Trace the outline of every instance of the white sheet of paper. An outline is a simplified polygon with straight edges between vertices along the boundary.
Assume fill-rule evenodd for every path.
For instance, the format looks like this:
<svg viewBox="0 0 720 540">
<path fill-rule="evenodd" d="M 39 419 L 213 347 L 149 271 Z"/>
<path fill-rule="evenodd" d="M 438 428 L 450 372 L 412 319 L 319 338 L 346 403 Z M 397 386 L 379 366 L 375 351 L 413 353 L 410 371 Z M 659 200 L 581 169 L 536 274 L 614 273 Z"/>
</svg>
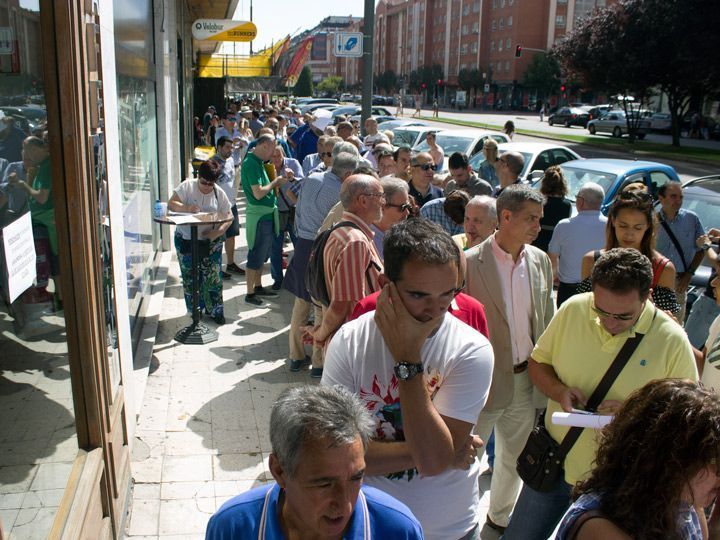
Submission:
<svg viewBox="0 0 720 540">
<path fill-rule="evenodd" d="M 197 223 L 201 221 L 194 215 L 176 215 L 172 217 L 172 221 L 177 225 L 192 223 Z"/>
<path fill-rule="evenodd" d="M 554 412 L 552 416 L 552 423 L 556 425 L 561 425 L 597 429 L 601 429 L 611 421 L 613 417 L 612 415 L 603 415 L 591 413 L 574 409 L 572 413 L 560 412 Z"/>
<path fill-rule="evenodd" d="M 36 269 L 36 255 L 34 239 L 32 229 L 31 214 L 28 212 L 3 229 L 3 238 L 5 261 L 8 274 L 8 291 L 11 303 L 16 299 L 35 282 L 37 274 Z"/>
</svg>

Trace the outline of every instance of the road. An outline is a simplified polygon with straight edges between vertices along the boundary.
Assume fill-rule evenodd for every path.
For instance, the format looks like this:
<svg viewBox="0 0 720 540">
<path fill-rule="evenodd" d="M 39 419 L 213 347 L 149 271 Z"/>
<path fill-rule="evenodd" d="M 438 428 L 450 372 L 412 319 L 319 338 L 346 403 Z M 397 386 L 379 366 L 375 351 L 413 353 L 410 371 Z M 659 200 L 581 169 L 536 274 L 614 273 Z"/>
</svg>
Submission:
<svg viewBox="0 0 720 540">
<path fill-rule="evenodd" d="M 540 122 L 538 116 L 534 114 L 511 113 L 481 113 L 469 111 L 457 112 L 443 110 L 439 112 L 441 117 L 489 124 L 499 126 L 504 125 L 506 121 L 510 120 L 514 122 L 516 129 L 542 132 L 546 136 L 538 137 L 517 134 L 514 138 L 515 141 L 545 141 L 559 135 L 573 134 L 590 136 L 586 129 L 579 127 L 548 126 L 546 117 L 544 122 Z M 652 160 L 671 165 L 678 173 L 682 182 L 701 176 L 720 173 L 719 167 L 710 164 L 704 164 L 697 162 L 690 162 L 656 156 Z M 587 158 L 628 158 L 628 153 L 620 149 L 610 149 L 602 147 L 565 141 L 558 142 L 572 149 L 580 155 Z M 682 139 L 681 144 L 687 146 L 695 146 L 720 150 L 720 141 L 703 141 Z M 655 134 L 650 134 L 645 140 L 652 142 L 670 144 L 670 136 Z M 457 127 L 446 123 L 430 122 L 431 124 L 451 128 Z M 422 110 L 422 116 L 428 119 L 432 114 L 432 110 Z M 602 138 L 606 135 L 596 135 L 592 137 Z"/>
</svg>

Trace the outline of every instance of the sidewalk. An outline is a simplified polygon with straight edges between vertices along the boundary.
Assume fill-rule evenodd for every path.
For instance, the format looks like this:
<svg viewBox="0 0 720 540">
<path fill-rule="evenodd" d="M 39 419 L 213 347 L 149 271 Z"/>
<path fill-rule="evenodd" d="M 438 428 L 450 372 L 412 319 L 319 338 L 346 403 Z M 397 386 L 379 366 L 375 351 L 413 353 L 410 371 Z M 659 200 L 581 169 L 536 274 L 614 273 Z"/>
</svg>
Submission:
<svg viewBox="0 0 720 540">
<path fill-rule="evenodd" d="M 262 309 L 244 304 L 245 280 L 240 276 L 225 281 L 224 295 L 226 324 L 218 328 L 219 340 L 206 346 L 181 345 L 173 340 L 178 329 L 188 324 L 176 257 L 173 253 L 167 272 L 167 283 L 135 438 L 131 467 L 134 485 L 126 528 L 126 538 L 164 540 L 202 539 L 208 519 L 229 497 L 272 480 L 267 465 L 270 448 L 268 429 L 271 406 L 281 391 L 290 385 L 318 383 L 309 377 L 309 368 L 294 374 L 287 369 L 289 323 L 294 296 L 283 290 L 277 300 L 270 300 Z M 483 495 L 480 521 L 484 524 L 489 494 L 489 475 L 480 480 Z M 239 259 L 244 261 L 247 250 L 243 229 L 235 242 Z M 498 536 L 486 527 L 482 538 L 494 539 Z M 243 205 L 238 201 L 241 223 L 245 223 Z M 268 287 L 272 284 L 268 269 L 263 284 Z M 211 319 L 205 317 L 203 322 L 215 328 Z"/>
</svg>

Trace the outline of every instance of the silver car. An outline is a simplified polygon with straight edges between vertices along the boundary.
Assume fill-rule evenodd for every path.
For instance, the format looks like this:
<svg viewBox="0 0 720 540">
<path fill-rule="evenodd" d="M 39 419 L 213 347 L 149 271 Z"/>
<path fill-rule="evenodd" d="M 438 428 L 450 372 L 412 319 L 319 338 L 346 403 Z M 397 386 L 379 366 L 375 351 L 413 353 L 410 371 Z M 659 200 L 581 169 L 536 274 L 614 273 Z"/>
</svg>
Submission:
<svg viewBox="0 0 720 540">
<path fill-rule="evenodd" d="M 621 110 L 612 110 L 604 114 L 600 118 L 594 119 L 589 121 L 587 127 L 589 133 L 593 135 L 597 133 L 609 133 L 614 137 L 619 138 L 628 133 L 628 129 L 625 112 Z M 636 134 L 638 138 L 642 140 L 650 130 L 650 120 L 641 116 L 640 122 Z"/>
</svg>

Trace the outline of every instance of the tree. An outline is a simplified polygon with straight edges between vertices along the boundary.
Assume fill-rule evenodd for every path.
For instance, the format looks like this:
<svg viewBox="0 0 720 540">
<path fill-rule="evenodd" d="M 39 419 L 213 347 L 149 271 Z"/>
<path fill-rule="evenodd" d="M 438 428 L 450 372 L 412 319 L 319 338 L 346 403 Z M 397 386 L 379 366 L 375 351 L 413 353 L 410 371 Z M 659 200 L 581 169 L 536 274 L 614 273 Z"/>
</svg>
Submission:
<svg viewBox="0 0 720 540">
<path fill-rule="evenodd" d="M 398 85 L 398 81 L 397 76 L 393 70 L 389 70 L 382 73 L 375 78 L 375 83 L 378 89 L 384 90 L 386 94 L 390 94 L 394 93 Z"/>
<path fill-rule="evenodd" d="M 294 88 L 294 94 L 299 97 L 313 96 L 313 87 L 312 74 L 311 70 L 309 66 L 305 66 L 302 70 L 299 76 L 296 84 Z"/>
<path fill-rule="evenodd" d="M 543 100 L 559 90 L 561 84 L 560 77 L 561 73 L 560 68 L 560 64 L 554 56 L 550 54 L 534 54 L 530 64 L 525 72 L 523 82 L 524 86 L 537 89 L 538 95 L 538 99 Z"/>
<path fill-rule="evenodd" d="M 333 95 L 338 94 L 342 90 L 344 86 L 344 82 L 342 77 L 338 76 L 331 76 L 322 80 L 317 86 L 317 91 L 329 95 Z"/>
<path fill-rule="evenodd" d="M 634 98 L 632 108 L 639 108 L 648 98 L 655 87 L 667 93 L 672 121 L 673 146 L 679 146 L 681 121 L 693 97 L 704 97 L 720 85 L 720 68 L 716 58 L 720 45 L 720 3 L 712 0 L 624 0 L 618 4 L 597 11 L 591 16 L 579 22 L 575 29 L 555 50 L 568 75 L 576 75 L 586 86 Z M 627 115 L 631 141 L 635 133 L 631 122 L 639 123 L 640 115 Z M 627 100 L 621 100 L 628 113 L 630 109 Z"/>
</svg>

